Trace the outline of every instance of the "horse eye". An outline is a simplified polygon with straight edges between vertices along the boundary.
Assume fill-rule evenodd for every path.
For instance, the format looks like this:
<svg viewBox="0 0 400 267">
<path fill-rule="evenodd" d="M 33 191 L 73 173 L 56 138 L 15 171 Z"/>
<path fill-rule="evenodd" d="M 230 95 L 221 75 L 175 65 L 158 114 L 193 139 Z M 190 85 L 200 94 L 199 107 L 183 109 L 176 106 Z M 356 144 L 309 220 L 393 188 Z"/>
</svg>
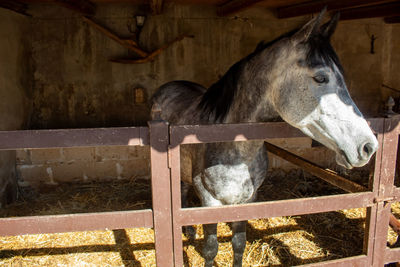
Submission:
<svg viewBox="0 0 400 267">
<path fill-rule="evenodd" d="M 328 83 L 329 81 L 327 77 L 323 75 L 316 75 L 318 76 L 314 76 L 313 79 L 318 83 Z"/>
</svg>

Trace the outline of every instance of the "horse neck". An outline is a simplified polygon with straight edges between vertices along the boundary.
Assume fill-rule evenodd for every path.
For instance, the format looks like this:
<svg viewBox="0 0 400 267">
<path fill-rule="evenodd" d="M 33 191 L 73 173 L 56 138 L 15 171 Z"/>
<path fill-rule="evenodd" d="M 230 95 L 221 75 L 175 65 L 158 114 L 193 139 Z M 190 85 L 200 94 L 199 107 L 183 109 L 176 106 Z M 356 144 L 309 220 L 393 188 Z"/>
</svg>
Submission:
<svg viewBox="0 0 400 267">
<path fill-rule="evenodd" d="M 271 81 L 273 74 L 269 69 L 273 69 L 274 62 L 267 62 L 261 58 L 254 58 L 245 63 L 246 64 L 241 73 L 238 73 L 239 77 L 237 84 L 236 93 L 231 107 L 223 123 L 259 122 L 272 121 L 279 119 L 279 115 L 275 110 L 270 100 L 269 93 Z"/>
</svg>

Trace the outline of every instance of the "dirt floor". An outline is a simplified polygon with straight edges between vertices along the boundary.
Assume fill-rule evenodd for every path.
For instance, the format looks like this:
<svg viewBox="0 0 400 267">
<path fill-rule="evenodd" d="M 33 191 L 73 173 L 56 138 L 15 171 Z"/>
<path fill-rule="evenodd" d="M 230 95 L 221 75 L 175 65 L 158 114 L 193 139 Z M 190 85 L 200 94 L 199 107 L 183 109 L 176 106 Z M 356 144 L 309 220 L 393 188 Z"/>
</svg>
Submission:
<svg viewBox="0 0 400 267">
<path fill-rule="evenodd" d="M 247 226 L 247 244 L 244 256 L 244 266 L 290 266 L 358 255 L 362 253 L 365 218 L 366 209 L 362 208 L 310 215 L 250 220 Z M 31 235 L 8 237 L 0 237 L 0 266 L 155 266 L 154 238 L 152 229 L 137 228 L 108 231 L 99 231 L 53 234 Z M 89 212 L 139 209 L 151 207 L 151 196 L 148 180 L 134 180 L 124 181 L 78 184 L 62 184 L 58 186 L 43 185 L 36 190 L 21 188 L 19 201 L 0 212 L 1 217 Z M 338 194 L 345 192 L 301 171 L 294 171 L 287 173 L 280 171 L 272 171 L 260 191 L 258 200 L 261 201 Z M 220 245 L 215 266 L 231 266 L 232 252 L 230 241 L 232 235 L 229 223 L 220 223 L 218 229 Z M 200 255 L 203 237 L 201 225 L 196 225 L 196 240 L 184 240 L 184 252 L 185 266 L 202 266 L 203 259 Z M 368 184 L 368 172 L 352 173 L 351 179 L 364 185 Z M 391 245 L 396 242 L 397 235 L 390 229 L 388 240 Z M 396 216 L 400 216 L 400 204 L 394 203 L 393 209 Z M 197 206 L 197 201 L 193 198 L 192 204 Z"/>
</svg>

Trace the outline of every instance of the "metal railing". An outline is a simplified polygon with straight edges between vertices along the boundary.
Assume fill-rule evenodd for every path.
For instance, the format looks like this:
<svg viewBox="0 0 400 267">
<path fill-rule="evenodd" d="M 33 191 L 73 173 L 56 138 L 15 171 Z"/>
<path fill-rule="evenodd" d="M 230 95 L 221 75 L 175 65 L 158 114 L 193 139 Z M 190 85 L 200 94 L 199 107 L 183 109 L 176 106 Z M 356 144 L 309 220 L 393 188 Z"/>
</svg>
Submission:
<svg viewBox="0 0 400 267">
<path fill-rule="evenodd" d="M 400 198 L 400 188 L 394 188 L 394 181 L 398 143 L 400 131 L 400 120 L 398 117 L 389 119 L 370 119 L 369 122 L 378 139 L 381 148 L 376 152 L 374 174 L 370 182 L 370 187 L 364 192 L 326 196 L 275 201 L 218 207 L 182 208 L 180 190 L 180 146 L 186 144 L 270 139 L 275 138 L 290 138 L 304 136 L 301 132 L 285 123 L 272 123 L 170 126 L 164 121 L 150 121 L 148 127 L 55 130 L 15 131 L 0 131 L 0 149 L 12 150 L 26 148 L 40 148 L 123 145 L 133 146 L 150 145 L 152 197 L 152 209 L 133 211 L 101 212 L 94 213 L 4 218 L 0 218 L 0 235 L 12 235 L 110 229 L 118 229 L 138 227 L 154 227 L 157 266 L 183 266 L 182 243 L 182 226 L 188 225 L 284 216 L 308 214 L 355 208 L 367 208 L 366 224 L 363 255 L 309 265 L 328 266 L 381 266 L 385 263 L 400 261 L 400 249 L 390 249 L 386 246 L 390 212 L 390 203 Z"/>
</svg>

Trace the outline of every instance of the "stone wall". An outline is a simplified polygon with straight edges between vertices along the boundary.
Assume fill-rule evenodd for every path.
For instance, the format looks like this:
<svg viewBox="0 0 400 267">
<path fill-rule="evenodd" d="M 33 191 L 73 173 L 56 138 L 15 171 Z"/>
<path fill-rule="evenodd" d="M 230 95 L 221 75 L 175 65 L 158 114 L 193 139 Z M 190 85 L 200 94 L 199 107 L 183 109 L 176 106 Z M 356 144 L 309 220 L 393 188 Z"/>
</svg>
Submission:
<svg viewBox="0 0 400 267">
<path fill-rule="evenodd" d="M 28 97 L 31 93 L 31 84 L 30 86 L 31 77 L 29 47 L 30 47 L 29 40 L 29 18 L 4 9 L 0 9 L 0 108 L 0 130 L 16 130 L 26 127 L 26 122 L 29 117 L 29 106 Z M 16 160 L 15 151 L 0 151 L 0 207 L 15 199 L 16 195 L 16 175 L 15 168 Z"/>
</svg>

